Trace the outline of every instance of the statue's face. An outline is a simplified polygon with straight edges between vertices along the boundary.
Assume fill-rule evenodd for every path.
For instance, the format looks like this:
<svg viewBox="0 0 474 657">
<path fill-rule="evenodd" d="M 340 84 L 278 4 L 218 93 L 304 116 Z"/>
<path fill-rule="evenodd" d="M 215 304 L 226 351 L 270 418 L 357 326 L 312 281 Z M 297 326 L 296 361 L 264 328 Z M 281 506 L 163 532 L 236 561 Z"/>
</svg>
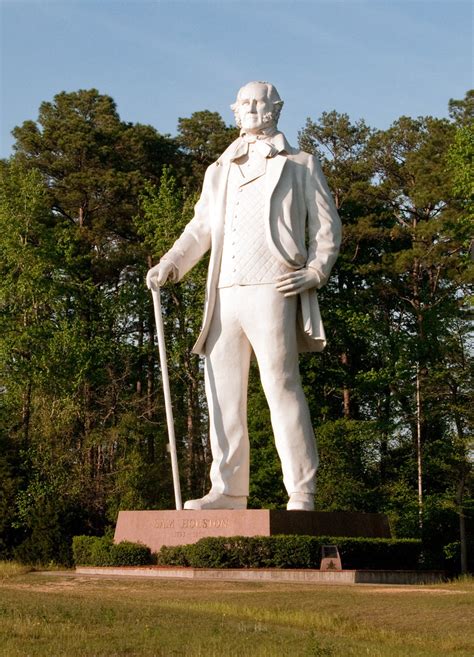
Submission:
<svg viewBox="0 0 474 657">
<path fill-rule="evenodd" d="M 272 114 L 273 108 L 273 103 L 268 97 L 268 91 L 266 85 L 255 83 L 251 83 L 240 89 L 238 96 L 236 112 L 242 129 L 250 133 L 259 131 L 273 124 L 273 118 Z"/>
</svg>

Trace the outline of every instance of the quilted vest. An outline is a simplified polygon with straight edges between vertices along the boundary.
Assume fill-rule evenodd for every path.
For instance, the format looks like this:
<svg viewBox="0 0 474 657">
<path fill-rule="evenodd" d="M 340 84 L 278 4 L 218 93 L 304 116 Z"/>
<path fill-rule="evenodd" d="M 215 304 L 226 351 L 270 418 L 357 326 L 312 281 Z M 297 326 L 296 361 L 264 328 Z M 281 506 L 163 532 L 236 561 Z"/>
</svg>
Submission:
<svg viewBox="0 0 474 657">
<path fill-rule="evenodd" d="M 238 165 L 235 161 L 231 164 L 227 186 L 227 192 L 224 239 L 218 288 L 236 285 L 253 285 L 274 283 L 277 277 L 291 270 L 275 258 L 268 248 L 265 233 L 264 218 L 265 198 L 265 179 L 266 159 L 255 153 L 248 161 L 246 165 Z"/>
</svg>

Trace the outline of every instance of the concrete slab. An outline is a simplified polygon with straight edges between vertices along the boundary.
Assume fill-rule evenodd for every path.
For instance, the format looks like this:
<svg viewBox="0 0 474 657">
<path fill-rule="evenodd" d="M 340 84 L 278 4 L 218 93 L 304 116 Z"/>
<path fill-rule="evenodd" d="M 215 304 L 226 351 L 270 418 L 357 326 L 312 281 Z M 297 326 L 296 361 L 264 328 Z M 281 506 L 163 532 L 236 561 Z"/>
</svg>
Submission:
<svg viewBox="0 0 474 657">
<path fill-rule="evenodd" d="M 393 585 L 428 584 L 434 584 L 443 581 L 444 577 L 443 573 L 432 571 L 381 571 L 371 570 L 363 571 L 359 570 L 325 571 L 306 569 L 204 569 L 169 567 L 76 567 L 76 573 L 82 575 L 112 577 L 144 577 L 162 579 L 178 579 L 212 581 L 254 581 L 343 585 L 358 584 L 389 584 Z"/>
</svg>

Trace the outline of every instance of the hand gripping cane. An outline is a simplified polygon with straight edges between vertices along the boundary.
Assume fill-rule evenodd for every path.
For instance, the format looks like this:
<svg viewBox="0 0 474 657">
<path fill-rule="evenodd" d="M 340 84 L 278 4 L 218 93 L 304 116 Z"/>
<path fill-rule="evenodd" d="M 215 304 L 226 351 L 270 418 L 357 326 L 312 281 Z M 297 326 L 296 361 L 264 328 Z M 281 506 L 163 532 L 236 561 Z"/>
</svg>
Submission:
<svg viewBox="0 0 474 657">
<path fill-rule="evenodd" d="M 173 482 L 176 510 L 182 510 L 182 502 L 179 475 L 174 424 L 169 381 L 163 323 L 161 306 L 160 291 L 152 289 L 153 304 L 158 340 L 163 387 L 169 440 L 169 449 L 171 457 Z"/>
</svg>

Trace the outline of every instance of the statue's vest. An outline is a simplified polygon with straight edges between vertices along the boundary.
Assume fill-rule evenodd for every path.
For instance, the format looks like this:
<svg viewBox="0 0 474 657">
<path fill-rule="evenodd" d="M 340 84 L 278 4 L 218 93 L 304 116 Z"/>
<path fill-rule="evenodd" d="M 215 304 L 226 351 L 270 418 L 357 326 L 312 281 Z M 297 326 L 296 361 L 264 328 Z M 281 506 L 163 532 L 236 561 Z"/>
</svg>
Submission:
<svg viewBox="0 0 474 657">
<path fill-rule="evenodd" d="M 224 239 L 219 280 L 218 288 L 240 285 L 274 284 L 278 276 L 290 270 L 270 252 L 265 232 L 265 183 L 266 159 L 255 154 L 246 165 L 239 166 L 236 162 L 231 164 L 227 186 Z"/>
</svg>

